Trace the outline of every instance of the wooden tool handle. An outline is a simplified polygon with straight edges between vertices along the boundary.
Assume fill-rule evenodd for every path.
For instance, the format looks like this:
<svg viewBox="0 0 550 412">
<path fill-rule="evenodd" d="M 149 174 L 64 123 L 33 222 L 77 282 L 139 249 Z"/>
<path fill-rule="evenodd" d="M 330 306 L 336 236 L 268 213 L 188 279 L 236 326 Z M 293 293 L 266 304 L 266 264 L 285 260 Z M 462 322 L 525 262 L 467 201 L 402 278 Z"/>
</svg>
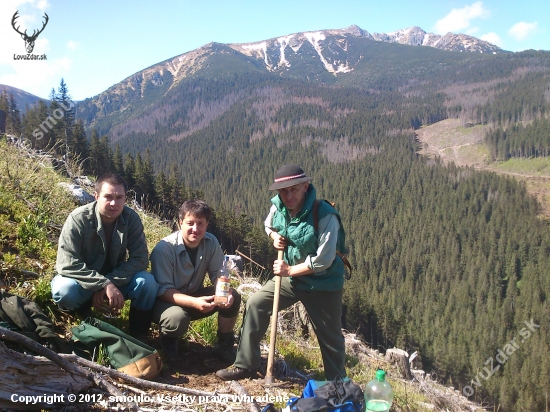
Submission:
<svg viewBox="0 0 550 412">
<path fill-rule="evenodd" d="M 275 276 L 275 287 L 273 301 L 273 306 L 271 319 L 271 323 L 270 344 L 269 349 L 267 369 L 265 379 L 265 384 L 272 384 L 274 380 L 273 375 L 273 368 L 275 349 L 276 344 L 277 324 L 278 314 L 279 300 L 281 284 L 281 276 Z M 279 249 L 278 254 L 278 260 L 283 260 L 284 256 L 284 251 Z"/>
</svg>

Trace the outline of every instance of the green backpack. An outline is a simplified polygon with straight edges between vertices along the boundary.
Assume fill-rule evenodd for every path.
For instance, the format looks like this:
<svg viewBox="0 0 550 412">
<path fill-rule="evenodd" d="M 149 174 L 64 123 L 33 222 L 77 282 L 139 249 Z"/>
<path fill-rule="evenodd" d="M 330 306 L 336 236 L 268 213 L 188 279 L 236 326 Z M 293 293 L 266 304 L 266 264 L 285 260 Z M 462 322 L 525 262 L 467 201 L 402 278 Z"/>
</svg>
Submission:
<svg viewBox="0 0 550 412">
<path fill-rule="evenodd" d="M 152 379 L 159 375 L 163 365 L 157 350 L 126 334 L 117 328 L 107 323 L 95 318 L 88 318 L 78 326 L 72 329 L 73 336 L 73 340 L 81 343 L 84 347 L 90 351 L 96 350 L 101 343 L 106 350 L 111 366 L 119 371 L 138 378 L 147 379 Z"/>
</svg>

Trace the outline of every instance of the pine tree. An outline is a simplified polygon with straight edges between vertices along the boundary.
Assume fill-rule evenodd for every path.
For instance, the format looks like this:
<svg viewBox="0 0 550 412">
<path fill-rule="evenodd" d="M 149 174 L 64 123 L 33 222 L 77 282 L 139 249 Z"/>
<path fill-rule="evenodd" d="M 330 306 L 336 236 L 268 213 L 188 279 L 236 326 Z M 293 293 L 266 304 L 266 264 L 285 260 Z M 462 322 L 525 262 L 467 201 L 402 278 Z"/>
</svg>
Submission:
<svg viewBox="0 0 550 412">
<path fill-rule="evenodd" d="M 84 163 L 88 157 L 89 149 L 87 138 L 82 120 L 78 120 L 74 125 L 72 133 L 74 143 L 73 152 L 76 160 L 81 163 Z"/>
<path fill-rule="evenodd" d="M 87 163 L 87 173 L 92 175 L 99 176 L 100 163 L 101 159 L 101 155 L 100 140 L 96 129 L 93 129 L 90 140 L 89 153 L 89 157 Z"/>
<path fill-rule="evenodd" d="M 6 122 L 6 132 L 12 134 L 16 136 L 20 136 L 22 131 L 21 119 L 21 115 L 16 103 L 14 96 L 11 92 L 10 94 L 8 105 L 8 112 Z"/>
<path fill-rule="evenodd" d="M 100 138 L 100 156 L 101 162 L 100 167 L 98 172 L 98 176 L 107 173 L 112 173 L 114 170 L 113 166 L 112 151 L 110 145 L 109 138 L 106 134 Z"/>
<path fill-rule="evenodd" d="M 168 181 L 165 175 L 162 171 L 157 174 L 155 181 L 155 190 L 157 201 L 158 208 L 157 211 L 158 215 L 163 219 L 171 219 L 172 209 L 171 211 L 170 193 Z"/>
<path fill-rule="evenodd" d="M 137 199 L 142 208 L 148 208 L 155 203 L 154 178 L 151 160 L 147 151 L 144 161 L 139 153 L 136 155 L 135 162 L 135 182 L 136 180 L 135 188 Z"/>
<path fill-rule="evenodd" d="M 124 167 L 124 177 L 127 183 L 128 187 L 135 191 L 136 181 L 135 175 L 136 175 L 135 161 L 133 157 L 130 153 L 127 153 L 125 158 Z"/>
<path fill-rule="evenodd" d="M 53 99 L 52 106 L 55 101 L 55 113 L 52 109 L 52 113 L 56 119 L 61 115 L 63 119 L 59 119 L 60 129 L 58 140 L 64 140 L 64 145 L 60 147 L 60 152 L 70 157 L 73 155 L 75 151 L 76 142 L 73 135 L 73 130 L 75 122 L 75 116 L 74 105 L 71 99 L 68 88 L 62 77 L 58 90 Z"/>
</svg>

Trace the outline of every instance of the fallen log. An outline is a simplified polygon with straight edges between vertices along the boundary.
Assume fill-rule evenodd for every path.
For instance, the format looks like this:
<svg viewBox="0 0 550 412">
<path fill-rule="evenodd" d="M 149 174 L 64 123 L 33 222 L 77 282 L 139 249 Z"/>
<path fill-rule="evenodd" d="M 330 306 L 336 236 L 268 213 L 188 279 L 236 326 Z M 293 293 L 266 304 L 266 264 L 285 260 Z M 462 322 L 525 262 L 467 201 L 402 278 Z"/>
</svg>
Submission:
<svg viewBox="0 0 550 412">
<path fill-rule="evenodd" d="M 14 351 L 6 347 L 4 343 L 0 342 L 0 373 L 2 383 L 0 391 L 0 407 L 10 410 L 23 408 L 28 409 L 34 408 L 38 409 L 51 408 L 53 404 L 57 405 L 67 403 L 69 394 L 76 394 L 93 386 L 93 382 L 87 377 L 80 374 L 70 374 L 47 358 L 31 356 Z M 22 403 L 22 396 L 36 396 L 34 405 Z M 60 395 L 64 395 L 61 399 Z"/>
<path fill-rule="evenodd" d="M 22 397 L 32 396 L 33 405 L 25 405 L 25 409 L 51 407 L 53 403 L 57 405 L 71 403 L 79 400 L 77 394 L 92 387 L 94 383 L 112 395 L 119 396 L 123 395 L 118 389 L 99 374 L 91 372 L 62 358 L 58 354 L 23 335 L 0 326 L 0 339 L 8 340 L 23 346 L 42 356 L 37 357 L 24 354 L 11 350 L 0 341 L 0 373 L 5 384 L 0 392 L 0 407 L 4 406 L 16 407 L 23 398 L 27 403 L 27 399 Z M 127 405 L 130 410 L 137 410 L 137 404 L 131 403 Z M 69 400 L 69 395 L 75 396 L 73 400 Z"/>
</svg>

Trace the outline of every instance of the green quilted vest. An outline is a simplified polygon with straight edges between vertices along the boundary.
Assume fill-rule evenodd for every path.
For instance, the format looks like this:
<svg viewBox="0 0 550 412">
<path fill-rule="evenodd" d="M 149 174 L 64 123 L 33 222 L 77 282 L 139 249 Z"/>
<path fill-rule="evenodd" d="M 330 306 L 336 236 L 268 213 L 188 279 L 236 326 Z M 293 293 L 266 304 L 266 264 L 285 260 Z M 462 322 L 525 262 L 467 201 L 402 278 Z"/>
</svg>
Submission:
<svg viewBox="0 0 550 412">
<path fill-rule="evenodd" d="M 316 190 L 310 183 L 306 196 L 305 202 L 297 216 L 291 219 L 286 208 L 278 195 L 270 200 L 277 208 L 272 221 L 273 229 L 288 240 L 288 244 L 284 254 L 284 260 L 291 265 L 303 263 L 309 255 L 316 255 L 318 244 L 318 238 L 314 231 L 312 208 L 316 197 Z M 326 271 L 291 278 L 291 284 L 302 291 L 331 291 L 340 290 L 344 283 L 344 266 L 340 257 L 336 256 L 333 263 Z M 336 215 L 340 221 L 339 213 L 326 202 L 321 202 L 319 209 L 319 220 L 331 213 Z"/>
</svg>

